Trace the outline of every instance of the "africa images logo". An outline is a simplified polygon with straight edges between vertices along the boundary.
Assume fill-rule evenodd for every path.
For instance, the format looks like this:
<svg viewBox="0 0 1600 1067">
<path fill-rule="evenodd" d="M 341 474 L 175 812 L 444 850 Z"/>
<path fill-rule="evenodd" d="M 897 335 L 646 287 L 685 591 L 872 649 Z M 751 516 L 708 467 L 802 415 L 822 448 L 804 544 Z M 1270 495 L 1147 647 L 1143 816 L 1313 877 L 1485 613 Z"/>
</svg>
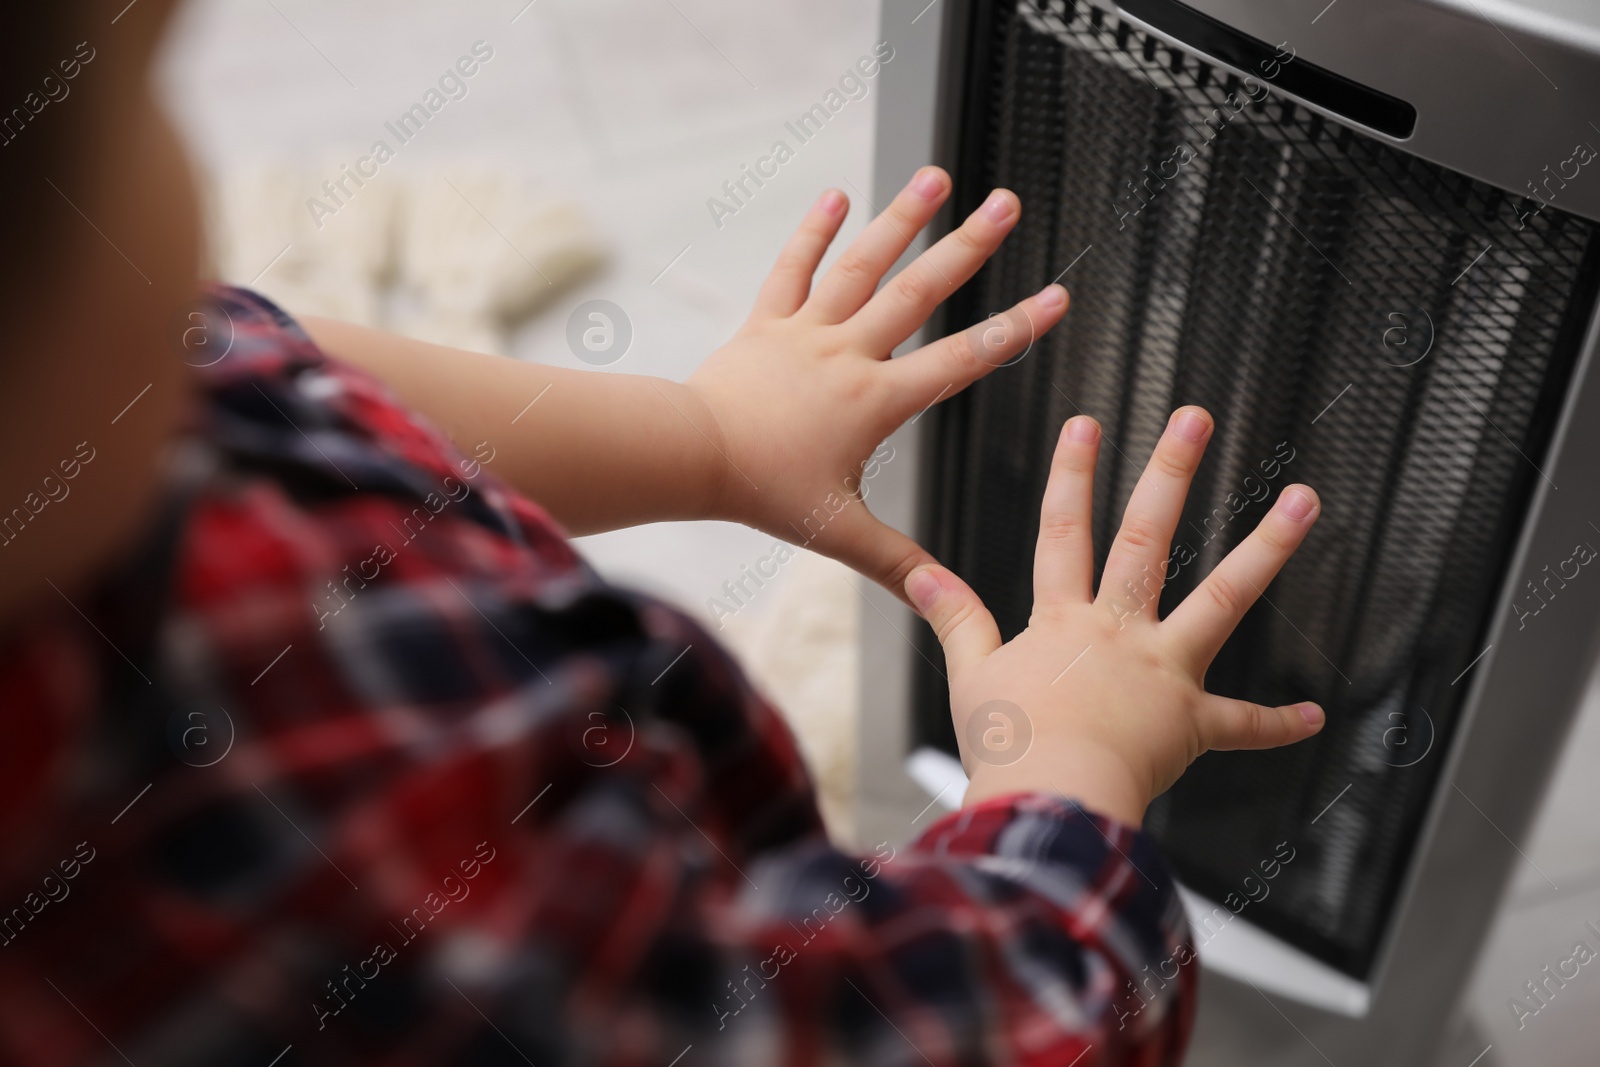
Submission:
<svg viewBox="0 0 1600 1067">
<path fill-rule="evenodd" d="M 975 760 L 995 766 L 1009 766 L 1024 757 L 1031 746 L 1033 730 L 1030 718 L 1018 704 L 1002 699 L 994 699 L 986 702 L 975 709 L 967 719 L 965 731 L 966 750 Z"/>
</svg>

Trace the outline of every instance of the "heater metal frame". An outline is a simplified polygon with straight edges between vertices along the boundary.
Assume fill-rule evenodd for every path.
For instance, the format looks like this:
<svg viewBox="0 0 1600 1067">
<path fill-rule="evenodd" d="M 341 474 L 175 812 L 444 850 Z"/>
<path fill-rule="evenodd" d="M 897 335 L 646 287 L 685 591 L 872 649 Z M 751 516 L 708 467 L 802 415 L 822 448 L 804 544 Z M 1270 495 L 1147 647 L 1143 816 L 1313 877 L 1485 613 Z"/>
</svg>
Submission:
<svg viewBox="0 0 1600 1067">
<path fill-rule="evenodd" d="M 1512 626 L 1514 594 L 1547 563 L 1564 559 L 1600 510 L 1586 507 L 1583 489 L 1600 483 L 1600 419 L 1583 415 L 1600 411 L 1600 315 L 1592 311 L 1581 352 L 1489 625 L 1486 651 L 1459 682 L 1470 687 L 1376 964 L 1366 983 L 1341 974 L 1241 918 L 1200 957 L 1208 973 L 1190 1064 L 1262 1062 L 1299 1067 L 1371 1057 L 1386 1063 L 1429 1063 L 1440 1045 L 1515 863 L 1527 862 L 1515 844 L 1529 828 L 1600 645 L 1600 596 L 1553 599 L 1531 637 Z M 1555 128 L 1585 128 L 1566 100 L 1600 94 L 1600 12 L 1580 33 L 1556 0 L 1525 3 L 1513 20 L 1492 23 L 1457 0 L 1343 0 L 1335 10 L 1345 28 L 1312 36 L 1298 15 L 1274 0 L 1200 0 L 1191 7 L 1264 42 L 1296 37 L 1298 54 L 1334 72 L 1405 99 L 1418 109 L 1415 131 L 1403 141 L 1357 125 L 1368 136 L 1515 192 L 1557 158 Z M 873 200 L 885 204 L 921 164 L 935 161 L 951 169 L 959 184 L 951 208 L 983 192 L 963 189 L 955 133 L 966 120 L 968 61 L 986 46 L 970 39 L 981 0 L 883 0 L 881 35 L 896 51 L 880 75 Z M 914 633 L 923 623 L 888 592 L 863 582 L 857 832 L 861 840 L 904 840 L 932 821 L 930 795 L 904 769 L 912 748 Z M 873 511 L 898 529 L 918 534 L 928 493 L 923 446 L 937 419 L 920 417 L 890 438 L 896 457 L 874 484 Z M 1527 67 L 1589 93 L 1563 94 L 1560 106 L 1530 122 L 1521 114 L 1541 92 Z M 1600 220 L 1599 168 L 1590 184 L 1559 189 L 1554 207 Z M 1404 63 L 1403 49 L 1370 30 L 1396 27 L 1434 34 L 1427 62 Z M 1115 14 L 1224 69 L 1234 68 L 1124 11 Z M 950 227 L 948 211 L 907 251 L 907 262 Z M 944 332 L 939 316 L 905 350 Z M 1348 126 L 1350 120 L 1288 92 L 1287 96 Z M 1495 138 L 1472 137 L 1479 121 L 1494 124 Z M 1185 892 L 1191 911 L 1211 904 Z"/>
</svg>

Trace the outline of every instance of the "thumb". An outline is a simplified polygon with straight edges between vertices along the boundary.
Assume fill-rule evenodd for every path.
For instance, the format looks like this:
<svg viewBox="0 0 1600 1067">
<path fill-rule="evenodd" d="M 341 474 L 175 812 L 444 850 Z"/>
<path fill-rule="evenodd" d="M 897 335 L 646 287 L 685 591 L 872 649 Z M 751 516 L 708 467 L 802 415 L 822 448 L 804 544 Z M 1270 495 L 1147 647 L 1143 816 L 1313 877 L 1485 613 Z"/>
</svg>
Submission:
<svg viewBox="0 0 1600 1067">
<path fill-rule="evenodd" d="M 962 580 L 942 565 L 931 564 L 917 567 L 906 579 L 905 589 L 908 599 L 933 628 L 944 650 L 947 664 L 952 676 L 973 666 L 1002 646 L 1001 637 L 994 619 L 975 592 Z"/>
<path fill-rule="evenodd" d="M 1303 740 L 1319 732 L 1325 721 L 1324 713 L 1318 705 L 1308 702 L 1277 707 L 1267 707 L 1245 701 L 1212 696 L 1203 706 L 1200 713 L 1202 733 L 1210 749 L 1227 750 L 1274 748 Z"/>
<path fill-rule="evenodd" d="M 799 544 L 836 559 L 905 600 L 905 582 L 908 575 L 919 566 L 935 563 L 935 559 L 913 539 L 874 516 L 862 500 L 852 498 L 830 523 L 810 536 L 810 531 L 791 526 L 796 533 L 805 533 Z"/>
</svg>

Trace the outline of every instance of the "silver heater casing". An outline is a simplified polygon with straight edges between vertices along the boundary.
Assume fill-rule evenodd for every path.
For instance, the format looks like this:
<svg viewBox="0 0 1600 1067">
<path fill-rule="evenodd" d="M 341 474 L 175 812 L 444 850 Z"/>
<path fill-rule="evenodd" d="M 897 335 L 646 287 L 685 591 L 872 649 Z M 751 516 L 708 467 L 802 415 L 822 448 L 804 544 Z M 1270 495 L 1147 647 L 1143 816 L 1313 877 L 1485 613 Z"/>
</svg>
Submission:
<svg viewBox="0 0 1600 1067">
<path fill-rule="evenodd" d="M 1530 825 L 1600 645 L 1600 597 L 1573 596 L 1553 601 L 1535 639 L 1518 632 L 1510 602 L 1548 561 L 1567 557 L 1575 536 L 1600 519 L 1599 319 L 1592 315 L 1542 470 L 1491 618 L 1487 651 L 1461 683 L 1471 687 L 1390 919 L 1378 963 L 1365 983 L 1347 977 L 1240 918 L 1243 930 L 1200 950 L 1205 971 L 1199 1020 L 1188 1063 L 1195 1065 L 1432 1064 L 1456 1023 L 1460 997 L 1515 863 L 1527 862 L 1516 847 Z M 1275 0 L 1195 0 L 1188 6 L 1262 42 L 1291 41 L 1298 57 L 1416 107 L 1416 129 L 1401 141 L 1286 93 L 1300 105 L 1406 152 L 1523 196 L 1545 168 L 1571 156 L 1574 136 L 1599 135 L 1588 106 L 1600 97 L 1600 6 L 1567 0 L 1480 5 L 1472 0 L 1337 0 L 1322 10 Z M 918 167 L 933 161 L 954 168 L 971 0 L 883 0 L 881 37 L 896 49 L 879 85 L 873 202 L 887 203 Z M 863 582 L 857 834 L 861 840 L 905 840 L 932 821 L 931 796 L 905 769 L 913 746 L 913 660 L 924 654 L 911 640 L 923 623 L 886 591 Z M 896 458 L 874 484 L 873 509 L 887 522 L 917 537 L 923 497 L 924 439 L 933 420 L 918 420 L 892 437 Z M 1600 174 L 1564 187 L 1559 207 L 1576 216 L 1600 221 Z M 1099 0 L 1099 6 L 1224 70 L 1247 74 Z M 915 242 L 907 262 L 950 228 L 946 217 Z M 937 318 L 907 349 L 941 332 Z M 1190 907 L 1210 910 L 1212 903 L 1186 893 Z"/>
</svg>

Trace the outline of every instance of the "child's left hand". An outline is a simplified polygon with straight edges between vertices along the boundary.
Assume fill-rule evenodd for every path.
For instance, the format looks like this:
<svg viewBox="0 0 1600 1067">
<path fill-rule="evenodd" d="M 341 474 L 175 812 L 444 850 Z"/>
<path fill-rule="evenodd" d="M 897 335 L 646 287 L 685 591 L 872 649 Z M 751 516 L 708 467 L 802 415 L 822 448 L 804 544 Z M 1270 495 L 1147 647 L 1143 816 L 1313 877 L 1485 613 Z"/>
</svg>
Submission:
<svg viewBox="0 0 1600 1067">
<path fill-rule="evenodd" d="M 897 274 L 880 292 L 877 284 L 948 197 L 951 182 L 943 170 L 927 166 L 863 232 L 813 288 L 812 277 L 849 209 L 845 195 L 831 189 L 813 206 L 763 286 L 750 318 L 727 344 L 712 354 L 685 385 L 704 404 L 724 461 L 710 517 L 732 519 L 841 560 L 902 596 L 904 579 L 915 567 L 935 560 L 913 540 L 876 519 L 863 503 L 879 467 L 893 458 L 874 451 L 902 423 L 1023 352 L 1061 318 L 1067 307 L 1067 291 L 1055 284 L 992 318 L 891 360 L 890 351 L 921 327 L 931 313 L 990 257 L 1020 217 L 1020 203 L 1012 192 L 997 189 L 965 222 Z"/>
</svg>

